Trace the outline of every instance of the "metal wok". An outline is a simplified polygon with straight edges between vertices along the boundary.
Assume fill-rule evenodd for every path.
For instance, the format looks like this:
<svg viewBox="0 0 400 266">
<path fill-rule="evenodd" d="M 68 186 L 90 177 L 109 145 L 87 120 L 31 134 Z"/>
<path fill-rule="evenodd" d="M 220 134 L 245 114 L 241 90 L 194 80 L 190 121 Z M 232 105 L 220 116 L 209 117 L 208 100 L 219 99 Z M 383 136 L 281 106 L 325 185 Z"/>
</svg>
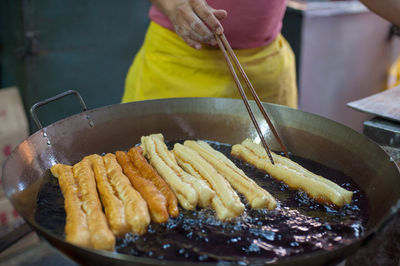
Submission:
<svg viewBox="0 0 400 266">
<path fill-rule="evenodd" d="M 257 135 L 241 100 L 210 98 L 181 98 L 175 99 L 154 100 L 108 106 L 83 112 L 52 124 L 35 133 L 17 147 L 6 162 L 3 169 L 3 184 L 7 195 L 16 209 L 33 229 L 58 249 L 81 264 L 125 264 L 129 263 L 144 264 L 165 264 L 178 265 L 183 263 L 179 262 L 142 258 L 78 247 L 65 242 L 63 238 L 52 233 L 46 228 L 35 222 L 36 199 L 44 177 L 50 167 L 57 162 L 73 164 L 80 160 L 83 156 L 94 153 L 112 152 L 119 149 L 125 149 L 139 142 L 141 136 L 161 131 L 167 140 L 184 139 L 205 139 L 234 144 L 240 142 L 247 137 L 255 139 Z M 380 147 L 362 135 L 340 124 L 316 115 L 281 106 L 264 103 L 265 107 L 290 152 L 296 155 L 316 161 L 335 169 L 339 169 L 352 178 L 366 192 L 369 202 L 369 219 L 366 232 L 363 236 L 346 245 L 336 246 L 332 251 L 319 251 L 281 260 L 276 263 L 287 265 L 309 264 L 307 265 L 334 263 L 349 255 L 379 232 L 400 207 L 400 174 L 397 167 Z M 260 125 L 272 149 L 279 150 L 279 146 L 264 121 Z M 254 110 L 255 104 L 251 103 Z M 261 115 L 256 115 L 259 120 Z"/>
</svg>

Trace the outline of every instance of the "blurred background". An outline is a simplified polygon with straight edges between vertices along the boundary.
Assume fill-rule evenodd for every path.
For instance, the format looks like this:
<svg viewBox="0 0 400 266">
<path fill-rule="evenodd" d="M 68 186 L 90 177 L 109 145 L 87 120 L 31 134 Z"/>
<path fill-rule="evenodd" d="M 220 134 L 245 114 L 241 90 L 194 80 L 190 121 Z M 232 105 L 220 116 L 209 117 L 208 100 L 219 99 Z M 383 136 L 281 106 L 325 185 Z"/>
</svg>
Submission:
<svg viewBox="0 0 400 266">
<path fill-rule="evenodd" d="M 1 0 L 0 45 L 0 87 L 18 86 L 26 111 L 35 103 L 69 89 L 75 89 L 80 92 L 90 109 L 120 102 L 123 91 L 125 75 L 136 53 L 140 47 L 149 21 L 148 17 L 149 1 L 141 0 L 96 1 L 60 0 L 43 1 L 17 0 Z M 345 124 L 360 131 L 367 116 L 346 107 L 346 103 L 373 94 L 385 88 L 389 69 L 399 54 L 399 39 L 390 33 L 391 25 L 368 10 L 357 1 L 289 1 L 282 32 L 289 41 L 296 54 L 300 109 L 319 114 Z M 46 125 L 81 110 L 75 100 L 67 98 L 38 110 L 39 118 Z M 30 133 L 37 130 L 30 119 Z"/>
</svg>

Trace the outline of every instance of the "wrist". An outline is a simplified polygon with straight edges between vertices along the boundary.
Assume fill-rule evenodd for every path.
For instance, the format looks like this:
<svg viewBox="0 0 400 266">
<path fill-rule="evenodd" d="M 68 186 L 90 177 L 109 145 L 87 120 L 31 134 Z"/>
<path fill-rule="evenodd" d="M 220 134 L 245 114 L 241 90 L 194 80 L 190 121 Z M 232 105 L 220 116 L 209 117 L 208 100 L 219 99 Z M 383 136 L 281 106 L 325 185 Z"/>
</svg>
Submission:
<svg viewBox="0 0 400 266">
<path fill-rule="evenodd" d="M 179 3 L 181 1 L 177 0 L 150 0 L 152 4 L 156 6 L 161 12 L 169 18 L 171 18 L 171 16 L 173 13 L 173 11 Z"/>
</svg>

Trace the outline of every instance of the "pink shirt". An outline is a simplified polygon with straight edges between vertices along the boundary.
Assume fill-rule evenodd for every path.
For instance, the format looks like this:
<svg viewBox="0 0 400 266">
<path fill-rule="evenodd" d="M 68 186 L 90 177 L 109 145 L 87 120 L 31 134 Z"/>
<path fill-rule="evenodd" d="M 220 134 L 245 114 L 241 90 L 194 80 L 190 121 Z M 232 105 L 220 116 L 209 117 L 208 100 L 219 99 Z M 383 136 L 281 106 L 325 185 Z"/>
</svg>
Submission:
<svg viewBox="0 0 400 266">
<path fill-rule="evenodd" d="M 215 9 L 224 9 L 228 12 L 228 16 L 221 22 L 226 36 L 232 47 L 238 49 L 253 48 L 266 45 L 272 41 L 280 32 L 282 25 L 282 20 L 285 10 L 286 4 L 286 0 L 207 0 L 208 4 Z M 150 10 L 149 15 L 151 20 L 164 27 L 173 31 L 173 27 L 167 16 L 164 15 L 158 8 L 153 5 Z"/>
</svg>

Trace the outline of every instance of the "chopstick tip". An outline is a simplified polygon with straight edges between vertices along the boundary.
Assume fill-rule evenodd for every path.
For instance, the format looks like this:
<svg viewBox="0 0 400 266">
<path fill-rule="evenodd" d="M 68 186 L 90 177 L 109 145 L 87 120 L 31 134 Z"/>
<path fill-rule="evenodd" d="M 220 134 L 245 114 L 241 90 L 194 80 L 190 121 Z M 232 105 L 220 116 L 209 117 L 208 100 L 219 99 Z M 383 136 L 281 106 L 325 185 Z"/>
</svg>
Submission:
<svg viewBox="0 0 400 266">
<path fill-rule="evenodd" d="M 288 153 L 287 150 L 284 151 L 285 157 L 290 158 Z"/>
<path fill-rule="evenodd" d="M 269 153 L 268 152 L 268 156 L 272 165 L 275 165 L 275 163 L 271 154 Z"/>
</svg>

